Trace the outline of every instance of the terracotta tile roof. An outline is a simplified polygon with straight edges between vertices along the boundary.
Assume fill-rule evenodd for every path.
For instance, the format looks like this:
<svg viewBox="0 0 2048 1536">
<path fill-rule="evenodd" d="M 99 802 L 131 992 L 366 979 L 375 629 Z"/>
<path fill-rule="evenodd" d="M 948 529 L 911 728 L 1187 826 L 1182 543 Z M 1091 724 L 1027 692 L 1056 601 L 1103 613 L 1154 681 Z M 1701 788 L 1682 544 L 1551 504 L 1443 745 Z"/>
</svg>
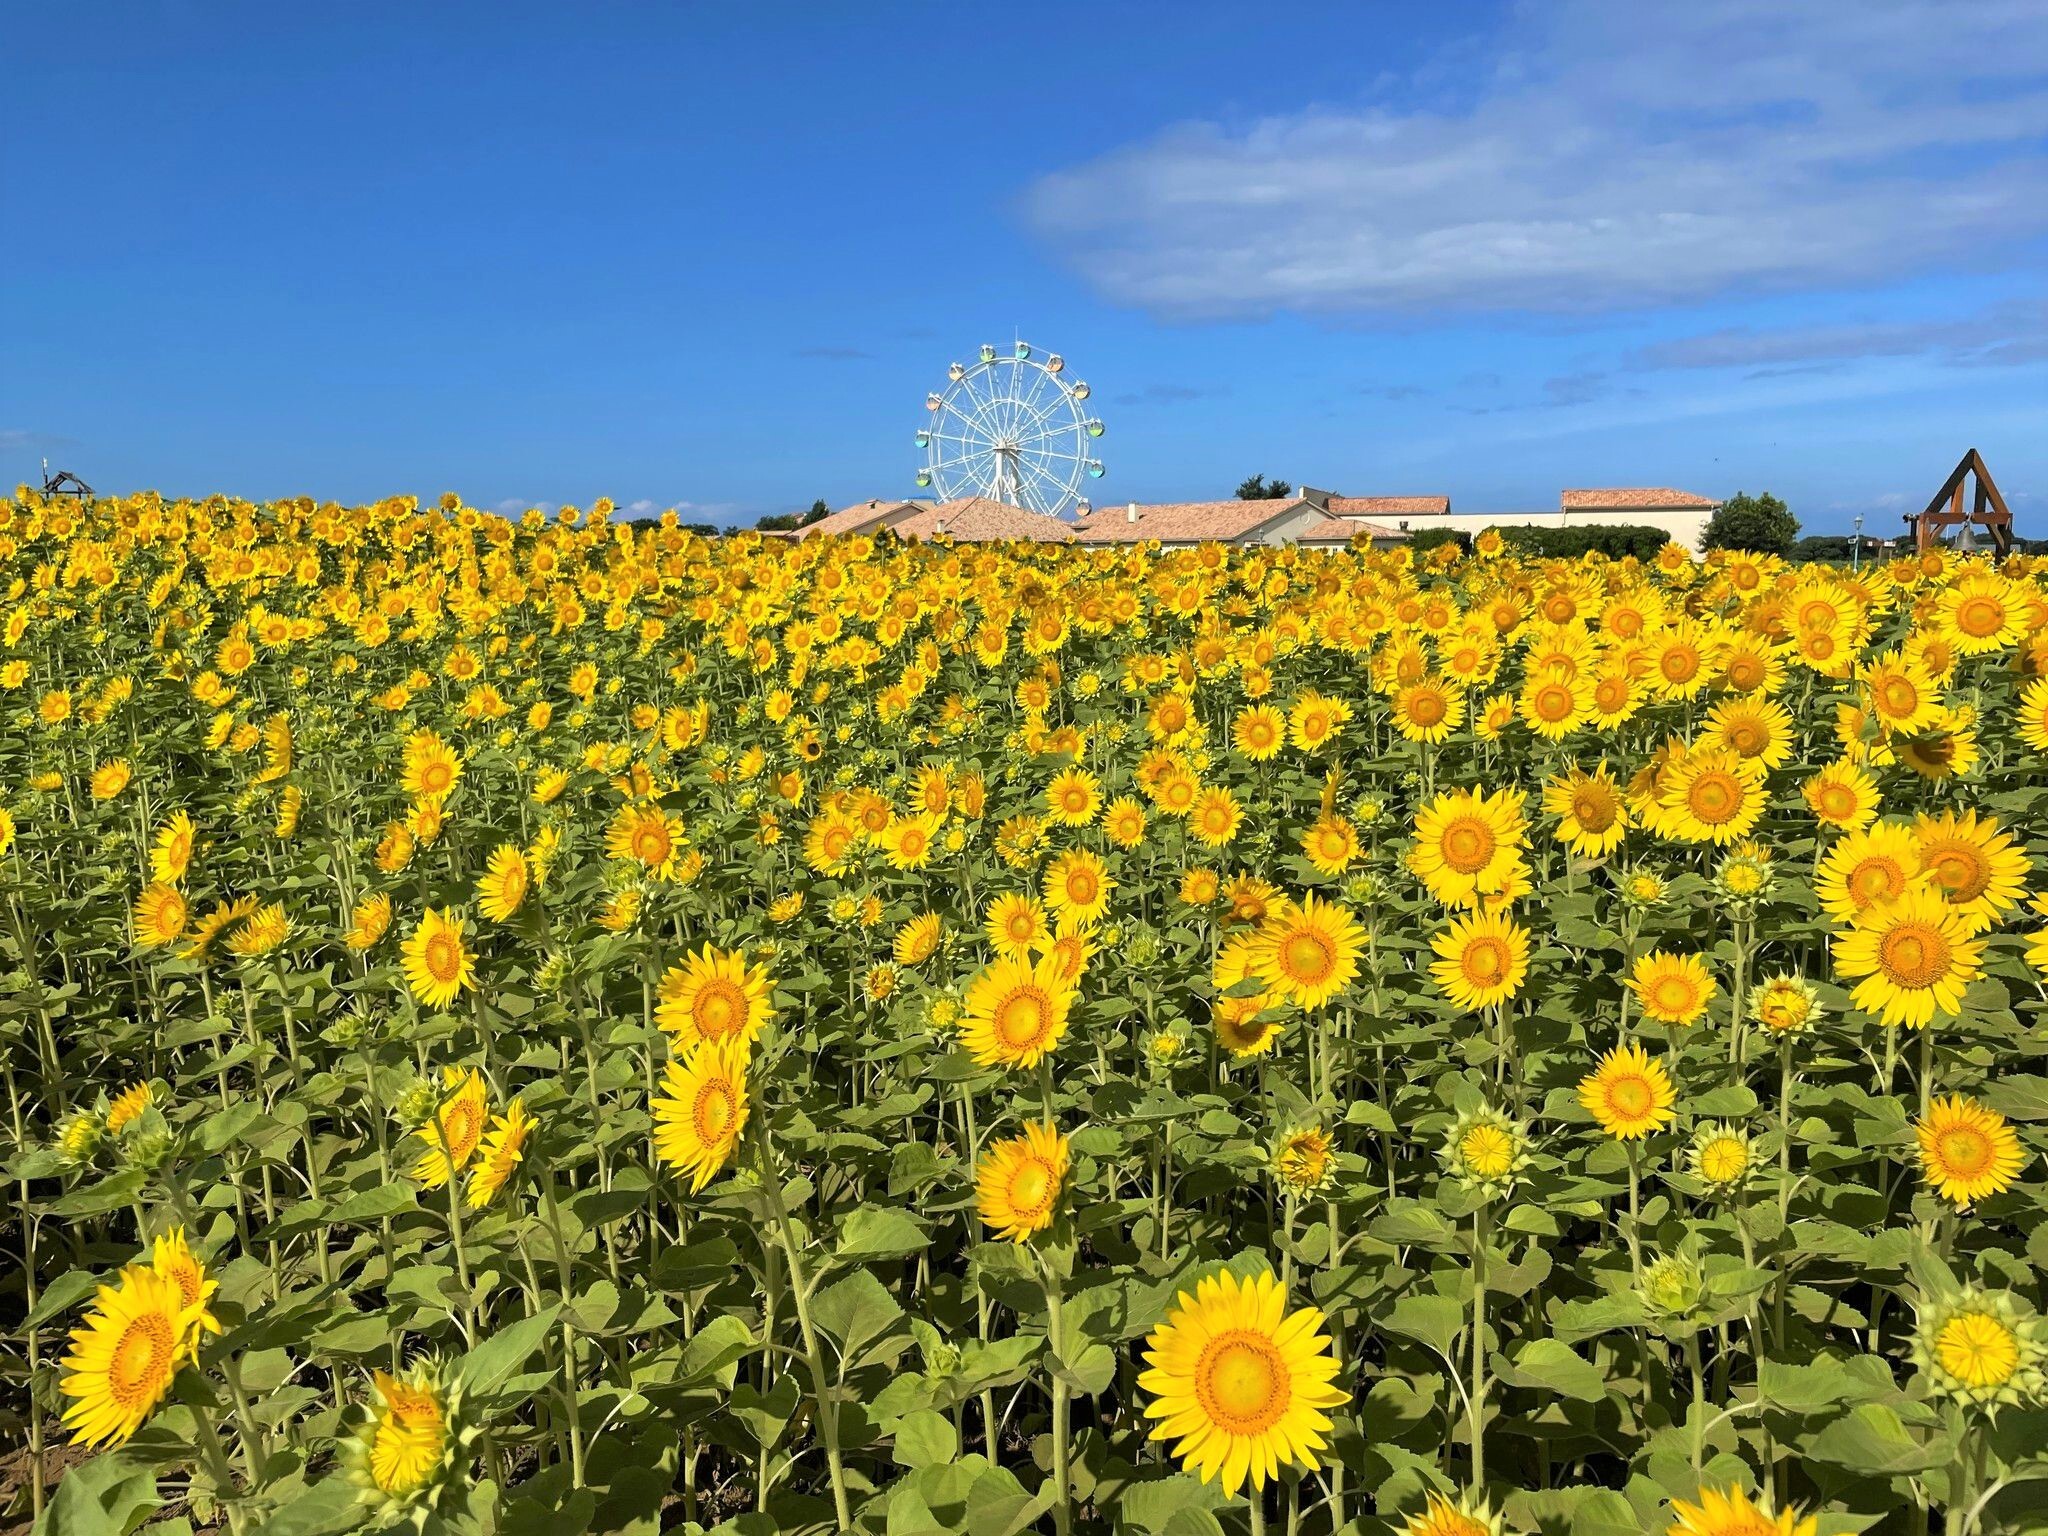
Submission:
<svg viewBox="0 0 2048 1536">
<path fill-rule="evenodd" d="M 930 503 L 884 499 L 871 499 L 835 511 L 828 516 L 796 531 L 800 538 L 814 533 L 829 535 L 855 532 L 885 519 L 891 519 L 903 509 L 919 510 L 928 507 Z"/>
<path fill-rule="evenodd" d="M 1447 514 L 1451 508 L 1449 496 L 1332 497 L 1328 500 L 1326 509 L 1332 516 L 1402 516 Z"/>
<path fill-rule="evenodd" d="M 1715 509 L 1720 502 L 1690 492 L 1669 488 L 1592 488 L 1562 490 L 1560 496 L 1561 510 L 1616 510 Z"/>
<path fill-rule="evenodd" d="M 1302 543 L 1343 543 L 1358 535 L 1377 540 L 1406 540 L 1412 537 L 1411 533 L 1393 526 L 1350 517 L 1331 517 L 1296 534 L 1295 539 Z"/>
<path fill-rule="evenodd" d="M 941 531 L 960 542 L 1023 540 L 1038 542 L 1070 542 L 1074 537 L 1073 524 L 1059 518 L 985 498 L 971 496 L 924 508 L 891 524 L 892 530 L 901 537 L 931 538 Z"/>
<path fill-rule="evenodd" d="M 1137 522 L 1130 521 L 1128 505 L 1101 506 L 1074 524 L 1077 538 L 1083 543 L 1130 543 L 1150 539 L 1171 543 L 1236 540 L 1285 515 L 1296 515 L 1305 504 L 1299 497 L 1249 501 L 1235 499 L 1207 502 L 1168 504 L 1137 504 Z"/>
</svg>

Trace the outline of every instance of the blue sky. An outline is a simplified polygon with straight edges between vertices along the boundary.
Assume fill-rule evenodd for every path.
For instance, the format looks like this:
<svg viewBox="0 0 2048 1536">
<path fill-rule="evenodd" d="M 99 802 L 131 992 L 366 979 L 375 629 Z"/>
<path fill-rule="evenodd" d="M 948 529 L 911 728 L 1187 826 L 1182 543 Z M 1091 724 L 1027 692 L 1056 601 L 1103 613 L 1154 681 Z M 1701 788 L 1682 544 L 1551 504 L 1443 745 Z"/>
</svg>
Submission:
<svg viewBox="0 0 2048 1536">
<path fill-rule="evenodd" d="M 1355 494 L 1447 493 L 1460 511 L 1549 507 L 1566 484 L 1777 490 L 1812 529 L 1896 526 L 1971 445 L 1981 448 L 2029 534 L 2048 534 L 2048 33 L 2037 2 L 1345 5 L 1087 4 L 297 6 L 135 2 L 15 8 L 0 177 L 14 221 L 1 253 L 0 477 L 31 480 L 43 455 L 107 490 L 367 498 L 453 489 L 483 507 L 613 498 L 729 521 L 810 503 L 911 493 L 923 397 L 951 360 L 1017 334 L 1067 355 L 1108 424 L 1098 501 L 1222 496 L 1253 470 Z"/>
</svg>

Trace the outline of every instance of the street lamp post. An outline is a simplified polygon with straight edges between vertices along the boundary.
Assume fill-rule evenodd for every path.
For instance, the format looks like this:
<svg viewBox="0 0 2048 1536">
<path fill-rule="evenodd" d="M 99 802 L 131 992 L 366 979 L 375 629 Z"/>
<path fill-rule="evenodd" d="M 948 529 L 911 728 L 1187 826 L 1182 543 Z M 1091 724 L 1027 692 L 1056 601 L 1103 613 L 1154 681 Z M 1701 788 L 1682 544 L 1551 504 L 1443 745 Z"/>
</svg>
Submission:
<svg viewBox="0 0 2048 1536">
<path fill-rule="evenodd" d="M 1855 535 L 1852 547 L 1852 572 L 1860 571 L 1861 529 L 1864 519 L 1863 514 L 1857 513 L 1854 518 Z"/>
</svg>

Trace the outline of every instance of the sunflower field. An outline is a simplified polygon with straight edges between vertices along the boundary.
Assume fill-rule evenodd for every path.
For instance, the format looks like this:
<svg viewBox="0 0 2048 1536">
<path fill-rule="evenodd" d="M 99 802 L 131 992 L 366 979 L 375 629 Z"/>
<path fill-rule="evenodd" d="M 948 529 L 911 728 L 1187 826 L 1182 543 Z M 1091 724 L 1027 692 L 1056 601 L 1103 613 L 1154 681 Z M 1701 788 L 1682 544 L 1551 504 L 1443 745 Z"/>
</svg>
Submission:
<svg viewBox="0 0 2048 1536">
<path fill-rule="evenodd" d="M 40 500 L 0 502 L 0 1050 L 6 1093 L 0 1222 L 0 1525 L 45 1536 L 656 1533 L 1740 1536 L 2048 1531 L 2048 1239 L 2041 1154 L 2048 1116 L 2048 565 L 1940 554 L 1852 571 L 1746 555 L 1539 562 L 1502 546 L 1324 552 L 720 537 L 575 508 L 508 521 L 461 505 Z"/>
</svg>

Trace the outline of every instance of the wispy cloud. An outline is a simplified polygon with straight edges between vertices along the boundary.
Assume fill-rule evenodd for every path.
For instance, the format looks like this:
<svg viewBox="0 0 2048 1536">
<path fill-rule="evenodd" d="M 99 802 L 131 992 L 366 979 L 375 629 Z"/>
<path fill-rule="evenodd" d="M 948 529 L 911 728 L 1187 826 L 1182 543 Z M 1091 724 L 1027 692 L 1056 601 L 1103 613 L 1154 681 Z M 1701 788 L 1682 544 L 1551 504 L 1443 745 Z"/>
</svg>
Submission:
<svg viewBox="0 0 2048 1536">
<path fill-rule="evenodd" d="M 79 446 L 78 440 L 70 437 L 31 429 L 0 429 L 0 451 L 12 452 L 29 451 L 48 451 Z"/>
<path fill-rule="evenodd" d="M 1456 78 L 1382 82 L 1364 105 L 1321 105 L 1247 122 L 1189 122 L 1034 183 L 1021 202 L 1026 223 L 1112 299 L 1183 318 L 1259 315 L 1279 310 L 1387 316 L 1502 310 L 1580 314 L 1887 279 L 1933 266 L 2010 260 L 2048 227 L 2048 35 L 2037 0 L 1823 0 L 1789 7 L 1773 0 L 1705 0 L 1686 6 L 1642 6 L 1615 0 L 1560 0 L 1514 10 L 1507 32 Z"/>
<path fill-rule="evenodd" d="M 1165 383 L 1155 383 L 1136 391 L 1127 392 L 1112 398 L 1112 405 L 1124 407 L 1179 404 L 1227 393 L 1226 389 Z"/>
<path fill-rule="evenodd" d="M 1777 328 L 1731 327 L 1651 345 L 1628 354 L 1627 365 L 1640 370 L 1722 368 L 1748 368 L 1768 375 L 1788 371 L 1813 371 L 1819 367 L 1872 358 L 1933 357 L 1962 366 L 2011 365 L 2039 358 L 2048 342 L 2048 302 L 2031 300 L 1999 304 L 1966 316 L 1905 322 L 1877 322 Z"/>
</svg>

